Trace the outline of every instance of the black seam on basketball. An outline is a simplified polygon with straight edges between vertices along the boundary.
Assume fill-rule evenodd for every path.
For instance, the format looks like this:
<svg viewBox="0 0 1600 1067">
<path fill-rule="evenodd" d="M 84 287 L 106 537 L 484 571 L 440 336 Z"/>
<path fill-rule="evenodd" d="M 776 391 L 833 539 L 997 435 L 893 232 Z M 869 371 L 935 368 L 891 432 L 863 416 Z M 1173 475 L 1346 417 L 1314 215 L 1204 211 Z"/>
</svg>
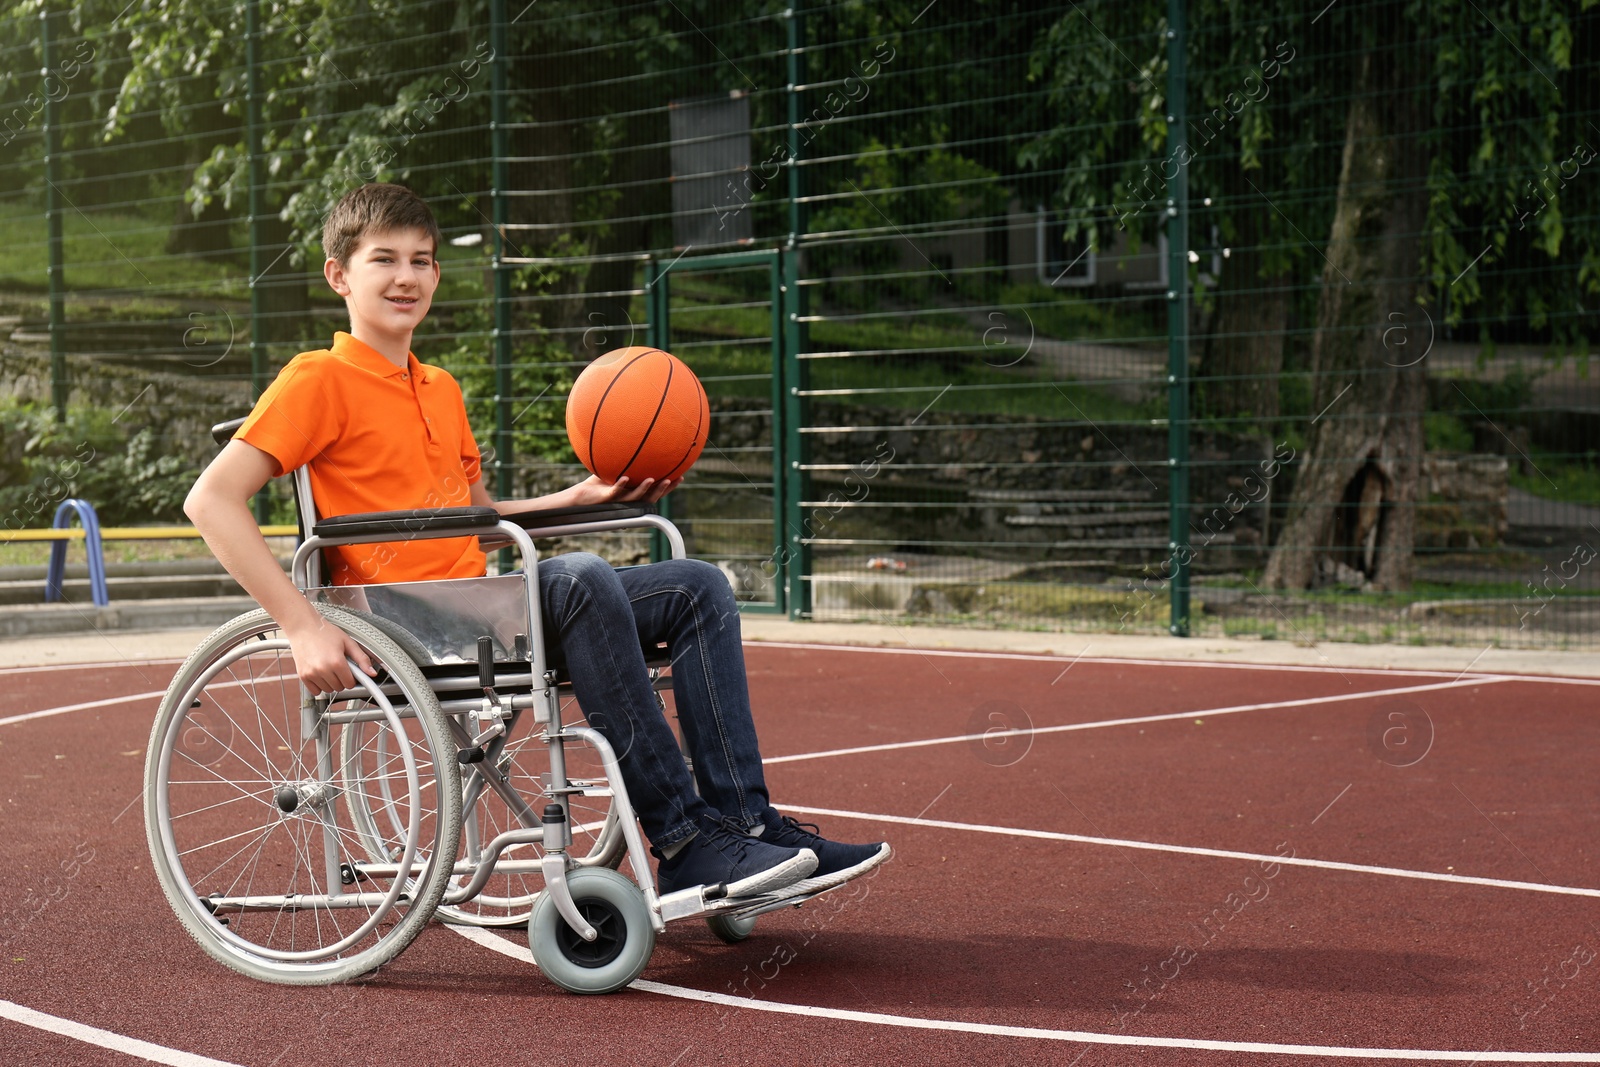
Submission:
<svg viewBox="0 0 1600 1067">
<path fill-rule="evenodd" d="M 705 415 L 708 410 L 708 399 L 706 405 L 706 410 L 702 410 L 701 405 L 696 405 L 697 411 L 697 422 L 695 430 L 688 447 L 677 462 L 671 469 L 668 478 L 678 474 L 678 467 L 694 449 Z M 703 385 L 697 392 L 704 398 Z"/>
<path fill-rule="evenodd" d="M 612 377 L 596 406 L 592 420 L 589 436 L 589 461 L 587 465 L 593 472 L 594 466 L 595 431 L 598 424 L 598 419 L 604 403 L 610 392 L 622 375 L 636 363 L 657 349 L 647 349 L 634 357 Z"/>
<path fill-rule="evenodd" d="M 674 370 L 672 358 L 666 353 L 662 353 L 667 359 L 668 376 L 663 386 L 661 397 L 650 422 L 642 436 L 635 452 L 619 473 L 619 477 L 626 476 L 632 464 L 637 458 L 650 435 L 669 394 Z"/>
</svg>

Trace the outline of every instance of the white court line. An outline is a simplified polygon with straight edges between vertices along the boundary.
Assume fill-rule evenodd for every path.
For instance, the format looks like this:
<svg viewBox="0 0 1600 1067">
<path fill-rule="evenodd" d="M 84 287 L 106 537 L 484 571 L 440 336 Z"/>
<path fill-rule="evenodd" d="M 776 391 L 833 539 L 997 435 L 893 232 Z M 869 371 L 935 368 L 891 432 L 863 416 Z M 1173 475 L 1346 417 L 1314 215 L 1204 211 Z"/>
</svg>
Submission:
<svg viewBox="0 0 1600 1067">
<path fill-rule="evenodd" d="M 56 707 L 8 717 L 0 719 L 0 726 L 28 720 L 64 714 L 71 712 L 119 704 L 139 700 L 162 697 L 166 691 L 160 690 Z"/>
<path fill-rule="evenodd" d="M 942 745 L 970 741 L 986 741 L 1002 737 L 1070 732 L 1116 726 L 1150 723 L 1255 711 L 1310 706 L 1446 689 L 1483 685 L 1512 680 L 1504 677 L 1471 677 L 1463 680 L 1391 689 L 1358 692 L 1294 700 L 1231 706 L 1146 716 L 1094 721 L 1045 727 L 1034 727 L 888 743 L 766 758 L 762 764 L 771 765 L 838 756 Z"/>
<path fill-rule="evenodd" d="M 1466 672 L 1458 671 L 1373 667 L 1349 667 L 1279 664 L 1265 664 L 1196 660 L 1168 660 L 1100 656 L 1083 658 L 1077 662 L 1107 665 L 1126 665 L 1267 671 L 1272 672 L 1326 673 L 1461 678 Z M 1014 653 L 967 650 L 934 649 L 771 641 L 752 639 L 743 642 L 746 647 L 766 647 L 804 650 L 989 659 L 1047 663 L 1067 662 L 1069 658 L 1063 655 Z M 1474 677 L 1507 680 L 1600 686 L 1600 678 L 1494 672 L 1476 672 Z"/>
<path fill-rule="evenodd" d="M 45 664 L 4 668 L 0 668 L 0 675 L 49 672 L 103 667 L 118 668 L 134 668 L 167 664 L 179 665 L 185 660 L 178 658 L 163 658 L 159 659 L 140 660 L 134 659 L 93 661 L 53 664 Z"/>
<path fill-rule="evenodd" d="M 1079 662 L 1114 665 L 1118 664 L 1276 671 L 1311 673 L 1386 674 L 1438 677 L 1456 677 L 1459 672 L 1423 669 L 1345 668 L 1311 665 L 1282 665 L 1200 660 L 1164 660 L 1102 656 L 1092 657 L 1084 656 Z M 804 642 L 783 642 L 754 639 L 743 642 L 752 646 L 824 651 L 841 651 L 903 655 L 932 655 L 957 658 L 999 659 L 1038 662 L 1064 662 L 1068 657 L 1059 655 L 951 649 L 902 648 L 884 646 L 840 645 Z"/>
<path fill-rule="evenodd" d="M 1464 684 L 1495 681 L 1549 682 L 1555 684 L 1600 686 L 1600 679 L 1523 674 L 1477 673 L 1470 676 L 1444 671 L 1380 668 L 1350 668 L 1195 661 L 1184 661 L 1080 656 L 1070 661 L 1109 665 L 1119 664 L 1173 667 L 1192 667 L 1280 672 L 1327 673 L 1435 677 L 1450 677 Z M 995 659 L 1042 663 L 1067 662 L 1067 657 L 1062 656 L 954 650 L 913 649 L 748 640 L 744 646 L 808 650 Z M 157 665 L 167 663 L 182 664 L 182 659 L 49 665 L 0 669 L 0 675 L 61 670 L 76 667 Z M 114 700 L 73 705 L 0 720 L 0 725 L 118 702 Z M 801 756 L 781 757 L 764 762 L 780 762 L 878 749 L 869 747 Z M 946 743 L 970 738 L 961 737 L 889 747 L 911 747 L 917 744 Z M 1161 720 L 1132 719 L 1111 721 L 1107 725 Z M 1047 728 L 1031 732 L 1086 728 L 1088 724 L 1071 727 Z M 147 693 L 117 699 L 126 700 L 143 699 Z M 1349 694 L 1353 696 L 1380 695 L 1376 692 Z M 1229 709 L 1218 709 L 1208 714 L 1225 714 Z M 1289 705 L 1259 705 L 1258 707 L 1293 706 Z M 1385 692 L 1406 692 L 1415 690 L 1394 690 Z"/>
<path fill-rule="evenodd" d="M 1000 1025 L 967 1021 L 929 1018 L 764 1001 L 639 979 L 630 984 L 631 989 L 675 998 L 751 1010 L 904 1028 L 1143 1048 L 1157 1047 L 1306 1056 L 1424 1061 L 1600 1063 L 1600 1053 L 1540 1053 L 1346 1047 L 1157 1037 Z M 532 965 L 532 954 L 527 948 L 479 928 L 452 926 L 454 932 L 492 951 Z"/>
<path fill-rule="evenodd" d="M 233 1063 L 169 1048 L 28 1008 L 6 1000 L 0 1000 L 0 1016 L 24 1025 L 145 1060 L 174 1067 L 240 1067 Z"/>
<path fill-rule="evenodd" d="M 1057 832 L 802 806 L 786 804 L 782 808 L 788 812 L 944 829 L 1116 847 L 1217 858 L 1256 861 L 1358 873 L 1585 897 L 1600 898 L 1600 889 L 1488 878 L 1293 857 L 1123 839 L 1106 838 Z"/>
<path fill-rule="evenodd" d="M 164 696 L 168 690 L 162 690 L 105 699 L 89 702 L 56 707 L 0 719 L 2 725 L 126 702 Z M 213 682 L 208 688 L 240 687 L 290 679 L 296 676 L 287 674 L 280 674 L 231 680 L 224 682 Z"/>
</svg>

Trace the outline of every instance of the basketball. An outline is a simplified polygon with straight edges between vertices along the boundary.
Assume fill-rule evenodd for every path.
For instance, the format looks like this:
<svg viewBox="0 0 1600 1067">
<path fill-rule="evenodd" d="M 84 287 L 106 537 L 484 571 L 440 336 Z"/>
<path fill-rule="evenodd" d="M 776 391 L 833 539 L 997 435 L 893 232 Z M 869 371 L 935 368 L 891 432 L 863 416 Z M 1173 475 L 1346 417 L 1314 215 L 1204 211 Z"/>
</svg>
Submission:
<svg viewBox="0 0 1600 1067">
<path fill-rule="evenodd" d="M 710 417 L 707 394 L 696 376 L 681 360 L 659 349 L 635 346 L 614 351 L 597 358 L 579 375 L 569 395 L 566 410 L 566 430 L 575 453 L 588 470 L 610 484 L 625 475 L 633 485 L 649 477 L 658 481 L 679 478 L 695 463 L 708 440 Z"/>
</svg>

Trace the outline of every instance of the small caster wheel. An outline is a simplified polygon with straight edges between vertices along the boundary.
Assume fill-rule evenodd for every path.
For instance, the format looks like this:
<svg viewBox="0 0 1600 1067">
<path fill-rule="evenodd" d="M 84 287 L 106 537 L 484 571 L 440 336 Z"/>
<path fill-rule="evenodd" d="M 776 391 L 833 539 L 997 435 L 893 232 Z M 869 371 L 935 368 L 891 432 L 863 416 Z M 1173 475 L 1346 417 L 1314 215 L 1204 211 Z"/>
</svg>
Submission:
<svg viewBox="0 0 1600 1067">
<path fill-rule="evenodd" d="M 627 986 L 643 972 L 653 952 L 656 936 L 642 892 L 628 877 L 606 867 L 585 867 L 569 872 L 566 879 L 578 911 L 599 934 L 593 942 L 585 942 L 564 920 L 547 892 L 538 895 L 529 919 L 529 941 L 536 965 L 549 979 L 570 992 L 585 994 L 608 993 Z"/>
<path fill-rule="evenodd" d="M 706 918 L 706 922 L 712 933 L 727 944 L 737 944 L 748 938 L 756 925 L 757 916 L 739 917 L 724 915 L 713 915 Z"/>
</svg>

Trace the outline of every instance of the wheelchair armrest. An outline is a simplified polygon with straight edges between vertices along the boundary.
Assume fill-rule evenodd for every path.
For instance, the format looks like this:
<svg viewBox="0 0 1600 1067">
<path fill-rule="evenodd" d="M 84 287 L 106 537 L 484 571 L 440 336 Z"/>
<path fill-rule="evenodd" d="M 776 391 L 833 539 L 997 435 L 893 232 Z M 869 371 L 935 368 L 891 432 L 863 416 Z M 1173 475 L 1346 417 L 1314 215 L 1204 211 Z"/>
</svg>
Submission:
<svg viewBox="0 0 1600 1067">
<path fill-rule="evenodd" d="M 226 445 L 233 437 L 249 416 L 242 416 L 211 426 L 211 434 L 218 445 Z"/>
<path fill-rule="evenodd" d="M 506 520 L 531 531 L 552 527 L 577 525 L 582 523 L 631 519 L 654 513 L 654 509 L 643 505 L 624 503 L 610 503 L 524 511 L 501 516 Z"/>
<path fill-rule="evenodd" d="M 320 520 L 312 529 L 314 537 L 333 538 L 379 534 L 412 534 L 430 531 L 458 529 L 464 534 L 497 527 L 501 517 L 495 509 L 487 507 L 456 507 L 437 509 L 419 509 L 334 516 Z"/>
</svg>

